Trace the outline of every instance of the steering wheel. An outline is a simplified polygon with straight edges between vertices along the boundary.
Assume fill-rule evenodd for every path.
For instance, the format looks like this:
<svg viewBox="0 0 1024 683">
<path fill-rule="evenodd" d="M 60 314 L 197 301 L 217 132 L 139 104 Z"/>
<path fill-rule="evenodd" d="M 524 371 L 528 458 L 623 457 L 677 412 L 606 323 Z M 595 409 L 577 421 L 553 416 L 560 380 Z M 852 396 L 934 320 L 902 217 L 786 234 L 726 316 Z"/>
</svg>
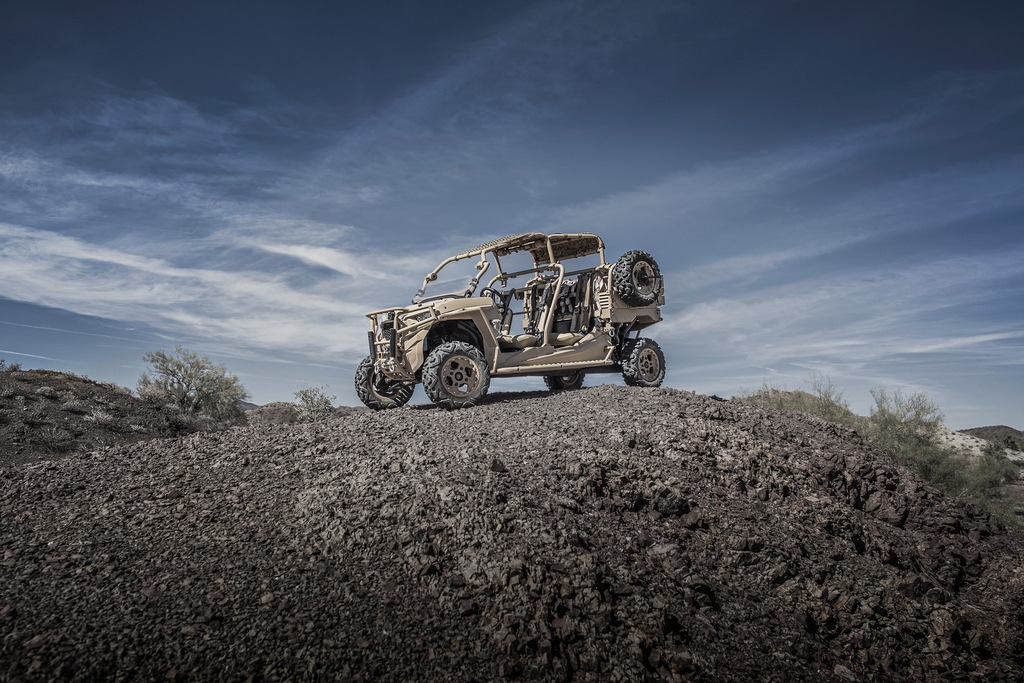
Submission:
<svg viewBox="0 0 1024 683">
<path fill-rule="evenodd" d="M 505 304 L 505 293 L 490 287 L 486 287 L 480 291 L 480 296 L 485 297 L 490 297 L 497 307 L 502 308 Z"/>
</svg>

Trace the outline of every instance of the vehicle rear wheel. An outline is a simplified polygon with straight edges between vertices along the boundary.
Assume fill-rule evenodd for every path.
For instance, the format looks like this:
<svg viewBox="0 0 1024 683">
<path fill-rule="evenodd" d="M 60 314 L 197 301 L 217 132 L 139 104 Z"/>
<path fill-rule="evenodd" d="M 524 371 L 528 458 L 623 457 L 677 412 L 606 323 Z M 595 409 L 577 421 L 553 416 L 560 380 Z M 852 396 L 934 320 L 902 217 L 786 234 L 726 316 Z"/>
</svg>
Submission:
<svg viewBox="0 0 1024 683">
<path fill-rule="evenodd" d="M 430 351 L 422 367 L 422 381 L 425 392 L 436 405 L 449 410 L 476 405 L 488 391 L 490 379 L 487 364 L 481 351 L 474 346 L 465 342 L 451 341 L 442 344 Z"/>
<path fill-rule="evenodd" d="M 549 390 L 554 391 L 576 390 L 582 387 L 584 383 L 585 373 L 581 371 L 575 372 L 563 375 L 552 375 L 544 376 L 544 381 Z"/>
<path fill-rule="evenodd" d="M 612 274 L 613 290 L 618 297 L 631 306 L 650 306 L 656 304 L 662 289 L 662 278 L 659 266 L 650 254 L 643 251 L 636 250 L 628 252 L 620 257 L 613 269 Z"/>
<path fill-rule="evenodd" d="M 369 355 L 360 362 L 355 374 L 355 387 L 357 395 L 364 404 L 371 409 L 378 410 L 401 407 L 409 401 L 415 389 L 415 384 L 391 380 L 375 370 L 373 359 Z"/>
<path fill-rule="evenodd" d="M 665 360 L 664 355 L 658 344 L 654 340 L 646 338 L 640 338 L 626 342 L 621 362 L 623 378 L 627 385 L 633 386 L 652 387 L 660 386 L 665 376 Z"/>
</svg>

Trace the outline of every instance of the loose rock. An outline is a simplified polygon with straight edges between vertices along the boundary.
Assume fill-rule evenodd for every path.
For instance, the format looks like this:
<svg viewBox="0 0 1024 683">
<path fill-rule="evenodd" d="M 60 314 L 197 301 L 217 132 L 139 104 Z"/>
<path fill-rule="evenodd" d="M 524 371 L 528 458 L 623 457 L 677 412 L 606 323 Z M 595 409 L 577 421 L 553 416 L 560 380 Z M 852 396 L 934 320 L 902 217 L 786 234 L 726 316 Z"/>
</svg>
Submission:
<svg viewBox="0 0 1024 683">
<path fill-rule="evenodd" d="M 856 434 L 817 419 L 783 414 L 678 391 L 602 386 L 559 394 L 499 395 L 473 409 L 450 413 L 427 406 L 374 413 L 359 410 L 326 422 L 256 426 L 113 447 L 68 460 L 0 466 L 0 681 L 124 679 L 521 680 L 1018 680 L 1024 679 L 1024 583 L 1022 535 L 966 504 L 945 497 L 864 444 Z"/>
</svg>

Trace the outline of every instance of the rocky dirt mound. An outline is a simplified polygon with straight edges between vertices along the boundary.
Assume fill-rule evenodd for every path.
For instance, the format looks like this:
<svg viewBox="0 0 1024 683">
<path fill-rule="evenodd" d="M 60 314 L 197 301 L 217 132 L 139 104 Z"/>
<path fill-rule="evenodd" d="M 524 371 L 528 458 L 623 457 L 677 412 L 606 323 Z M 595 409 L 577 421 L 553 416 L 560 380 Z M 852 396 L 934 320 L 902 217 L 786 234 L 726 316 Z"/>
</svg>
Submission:
<svg viewBox="0 0 1024 683">
<path fill-rule="evenodd" d="M 62 457 L 111 445 L 156 438 L 176 436 L 194 431 L 188 418 L 174 407 L 157 405 L 134 397 L 129 390 L 113 384 L 99 383 L 77 375 L 45 370 L 7 370 L 0 373 L 0 464 Z"/>
<path fill-rule="evenodd" d="M 854 433 L 822 421 L 674 391 L 604 387 L 552 395 L 500 396 L 474 409 L 450 413 L 427 407 L 373 413 L 362 411 L 331 422 L 253 427 L 112 448 L 85 458 L 0 468 L 0 678 L 8 680 L 86 679 L 435 680 L 918 680 L 932 678 L 1019 680 L 1024 676 L 1024 539 L 974 508 L 948 499 L 867 448 Z"/>
</svg>

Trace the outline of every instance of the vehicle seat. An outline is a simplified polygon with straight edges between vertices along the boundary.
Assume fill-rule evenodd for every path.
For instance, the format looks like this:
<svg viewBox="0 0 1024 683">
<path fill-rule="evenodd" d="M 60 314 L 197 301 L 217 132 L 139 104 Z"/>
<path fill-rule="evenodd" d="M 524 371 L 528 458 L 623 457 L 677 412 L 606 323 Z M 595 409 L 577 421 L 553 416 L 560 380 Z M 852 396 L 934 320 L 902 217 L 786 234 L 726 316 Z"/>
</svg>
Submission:
<svg viewBox="0 0 1024 683">
<path fill-rule="evenodd" d="M 505 350 L 522 349 L 534 347 L 539 343 L 540 339 L 537 335 L 529 334 L 519 334 L 514 336 L 506 335 L 498 336 L 499 347 Z"/>
<path fill-rule="evenodd" d="M 569 346 L 574 344 L 581 340 L 584 335 L 580 333 L 557 333 L 550 336 L 550 341 L 553 346 Z"/>
</svg>

